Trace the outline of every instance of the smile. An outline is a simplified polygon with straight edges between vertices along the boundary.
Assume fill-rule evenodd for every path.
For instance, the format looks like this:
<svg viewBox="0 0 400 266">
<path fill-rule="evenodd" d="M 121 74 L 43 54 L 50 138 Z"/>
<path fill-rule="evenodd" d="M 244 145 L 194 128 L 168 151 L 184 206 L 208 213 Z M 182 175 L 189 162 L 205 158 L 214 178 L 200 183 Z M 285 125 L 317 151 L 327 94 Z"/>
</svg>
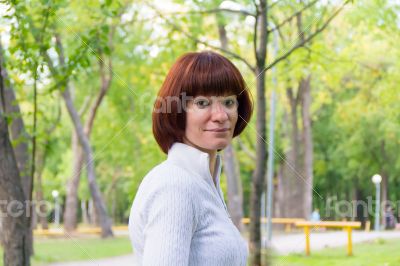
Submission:
<svg viewBox="0 0 400 266">
<path fill-rule="evenodd" d="M 204 131 L 219 132 L 226 132 L 230 130 L 230 128 L 218 128 L 214 129 L 208 129 Z"/>
</svg>

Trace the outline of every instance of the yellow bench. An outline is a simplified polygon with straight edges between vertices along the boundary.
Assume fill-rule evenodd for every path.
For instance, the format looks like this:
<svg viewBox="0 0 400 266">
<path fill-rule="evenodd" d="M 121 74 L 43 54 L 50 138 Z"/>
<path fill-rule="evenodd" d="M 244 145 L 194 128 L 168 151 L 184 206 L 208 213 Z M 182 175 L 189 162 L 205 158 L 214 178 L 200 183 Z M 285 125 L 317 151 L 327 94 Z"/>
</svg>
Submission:
<svg viewBox="0 0 400 266">
<path fill-rule="evenodd" d="M 58 228 L 60 229 L 37 229 L 33 231 L 33 234 L 37 236 L 61 236 L 65 235 L 64 229 L 62 228 Z M 99 227 L 78 227 L 75 232 L 81 234 L 101 234 L 101 228 Z M 128 226 L 114 226 L 112 227 L 113 231 L 126 231 L 128 230 Z"/>
<path fill-rule="evenodd" d="M 36 236 L 45 236 L 49 237 L 54 236 L 62 236 L 64 235 L 64 231 L 63 230 L 59 230 L 43 229 L 37 229 L 33 231 L 33 235 Z"/>
<path fill-rule="evenodd" d="M 291 225 L 294 225 L 296 222 L 305 221 L 305 219 L 299 218 L 271 218 L 272 223 L 275 224 L 285 224 L 285 232 L 290 232 L 291 230 Z M 242 218 L 242 223 L 245 224 L 249 224 L 250 222 L 250 218 Z M 261 217 L 261 223 L 267 223 L 267 218 L 263 217 L 262 219 Z"/>
<path fill-rule="evenodd" d="M 86 234 L 100 234 L 101 232 L 101 228 L 99 227 L 78 227 L 76 231 L 77 233 Z"/>
<path fill-rule="evenodd" d="M 117 226 L 112 226 L 112 229 L 116 231 L 128 231 L 128 225 L 121 225 Z"/>
<path fill-rule="evenodd" d="M 323 227 L 324 228 L 342 228 L 346 230 L 348 238 L 347 253 L 350 257 L 352 254 L 352 229 L 359 228 L 361 227 L 361 222 L 350 222 L 328 221 L 315 222 L 307 221 L 299 221 L 294 224 L 298 227 L 303 227 L 304 229 L 306 240 L 306 255 L 310 255 L 310 227 L 319 228 Z"/>
</svg>

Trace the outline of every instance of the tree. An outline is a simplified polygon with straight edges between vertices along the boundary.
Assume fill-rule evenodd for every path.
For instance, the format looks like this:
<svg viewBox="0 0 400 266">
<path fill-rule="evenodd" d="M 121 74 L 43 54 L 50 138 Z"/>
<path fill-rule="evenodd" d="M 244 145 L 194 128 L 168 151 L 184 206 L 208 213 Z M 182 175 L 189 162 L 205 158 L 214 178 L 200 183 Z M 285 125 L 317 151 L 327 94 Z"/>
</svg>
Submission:
<svg viewBox="0 0 400 266">
<path fill-rule="evenodd" d="M 62 87 L 61 95 L 64 100 L 67 110 L 76 131 L 80 143 L 83 149 L 86 162 L 90 190 L 93 198 L 97 215 L 99 219 L 102 232 L 102 237 L 108 237 L 113 235 L 111 227 L 111 221 L 109 217 L 100 191 L 97 185 L 93 153 L 88 137 L 85 135 L 81 120 L 73 103 L 70 91 L 71 85 L 69 81 L 73 68 L 77 66 L 88 48 L 78 47 L 82 50 L 77 51 L 78 57 L 74 59 L 70 58 L 67 64 L 63 46 L 60 35 L 57 32 L 57 24 L 54 17 L 60 5 L 53 4 L 50 2 L 46 2 L 39 9 L 39 13 L 43 14 L 45 18 L 43 25 L 47 25 L 39 29 L 35 24 L 35 19 L 41 20 L 33 15 L 28 13 L 26 7 L 20 3 L 15 4 L 12 6 L 15 10 L 14 15 L 19 23 L 18 33 L 27 35 L 40 44 L 39 54 L 43 59 L 51 73 L 52 77 L 57 85 Z M 49 55 L 49 49 L 53 44 L 59 58 L 55 58 Z M 20 25 L 29 25 L 28 32 Z M 51 43 L 51 37 L 54 37 L 56 43 Z M 34 72 L 35 82 L 38 72 Z M 23 39 L 22 47 L 26 47 Z M 56 65 L 53 60 L 58 60 Z"/>
<path fill-rule="evenodd" d="M 29 232 L 29 216 L 27 211 L 31 207 L 25 205 L 30 202 L 25 200 L 26 198 L 23 189 L 16 160 L 13 149 L 11 145 L 8 129 L 8 125 L 4 111 L 5 107 L 5 86 L 3 76 L 4 75 L 0 75 L 0 199 L 1 205 L 0 207 L 1 217 L 0 221 L 1 225 L 1 239 L 4 250 L 3 261 L 5 266 L 23 266 L 30 265 L 30 251 Z M 0 63 L 0 72 L 3 74 L 3 65 Z M 3 62 L 2 54 L 0 54 L 0 62 Z"/>
<path fill-rule="evenodd" d="M 95 206 L 96 213 L 99 220 L 100 226 L 102 230 L 102 237 L 109 237 L 113 236 L 112 228 L 111 227 L 112 223 L 107 213 L 106 207 L 96 181 L 96 177 L 94 165 L 94 160 L 93 151 L 88 137 L 85 133 L 78 112 L 74 106 L 70 91 L 70 84 L 67 80 L 64 86 L 65 86 L 62 93 L 63 98 L 72 122 L 74 126 L 78 139 L 81 145 L 83 150 L 86 163 L 88 181 L 90 190 Z M 66 68 L 65 59 L 63 49 L 60 36 L 56 35 L 56 39 L 58 51 L 59 61 L 62 68 Z M 50 67 L 51 71 L 55 77 L 59 73 L 54 67 Z M 50 61 L 47 62 L 50 64 Z"/>
<path fill-rule="evenodd" d="M 67 189 L 67 194 L 66 205 L 64 215 L 64 223 L 65 229 L 69 232 L 75 229 L 77 225 L 78 188 L 83 164 L 83 152 L 81 148 L 78 144 L 78 136 L 74 129 L 73 136 L 72 146 L 74 157 L 72 172 L 72 176 L 69 181 Z M 104 48 L 100 47 L 97 52 L 100 76 L 101 79 L 99 92 L 89 109 L 89 111 L 84 128 L 85 135 L 89 138 L 92 130 L 97 111 L 106 94 L 110 87 L 113 74 L 113 71 L 110 52 L 109 51 L 107 62 L 105 62 L 105 57 Z M 112 47 L 113 36 L 115 31 L 115 26 L 112 25 L 108 35 L 108 43 L 106 48 L 111 51 Z M 85 110 L 85 106 L 83 106 L 82 111 Z"/>
</svg>

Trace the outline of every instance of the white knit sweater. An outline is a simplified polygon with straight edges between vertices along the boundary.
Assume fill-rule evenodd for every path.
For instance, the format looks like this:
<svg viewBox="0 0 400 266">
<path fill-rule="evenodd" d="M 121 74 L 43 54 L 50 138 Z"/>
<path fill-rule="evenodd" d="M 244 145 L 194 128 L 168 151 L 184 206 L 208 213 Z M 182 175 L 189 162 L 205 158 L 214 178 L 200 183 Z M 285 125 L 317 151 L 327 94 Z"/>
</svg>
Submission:
<svg viewBox="0 0 400 266">
<path fill-rule="evenodd" d="M 138 190 L 131 209 L 129 224 L 129 232 L 134 251 L 135 265 L 154 266 L 160 265 L 171 266 L 190 265 L 203 266 L 227 266 L 246 265 L 248 250 L 246 243 L 232 222 L 228 213 L 219 184 L 221 168 L 221 160 L 218 154 L 215 171 L 216 188 L 209 170 L 209 155 L 197 149 L 182 143 L 175 143 L 169 151 L 167 160 L 152 169 L 144 178 Z"/>
</svg>

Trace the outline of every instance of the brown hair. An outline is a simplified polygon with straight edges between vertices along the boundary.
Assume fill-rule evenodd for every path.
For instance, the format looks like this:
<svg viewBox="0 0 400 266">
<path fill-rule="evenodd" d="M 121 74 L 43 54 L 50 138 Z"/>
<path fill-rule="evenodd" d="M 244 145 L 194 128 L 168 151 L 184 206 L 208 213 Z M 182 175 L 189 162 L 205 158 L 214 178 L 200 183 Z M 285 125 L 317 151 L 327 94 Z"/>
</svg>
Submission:
<svg viewBox="0 0 400 266">
<path fill-rule="evenodd" d="M 250 119 L 253 110 L 253 106 L 248 89 L 244 80 L 238 69 L 226 58 L 219 54 L 209 51 L 202 52 L 193 52 L 184 54 L 174 63 L 166 77 L 159 92 L 155 103 L 152 116 L 153 126 L 153 133 L 156 140 L 163 152 L 167 153 L 174 142 L 183 142 L 183 138 L 186 124 L 186 113 L 181 107 L 187 103 L 182 101 L 182 96 L 188 96 L 195 97 L 199 95 L 210 96 L 237 95 L 238 104 L 238 111 L 239 119 L 236 124 L 234 131 L 233 137 L 237 136 L 243 131 Z M 165 99 L 168 103 L 168 110 L 165 109 Z"/>
</svg>

